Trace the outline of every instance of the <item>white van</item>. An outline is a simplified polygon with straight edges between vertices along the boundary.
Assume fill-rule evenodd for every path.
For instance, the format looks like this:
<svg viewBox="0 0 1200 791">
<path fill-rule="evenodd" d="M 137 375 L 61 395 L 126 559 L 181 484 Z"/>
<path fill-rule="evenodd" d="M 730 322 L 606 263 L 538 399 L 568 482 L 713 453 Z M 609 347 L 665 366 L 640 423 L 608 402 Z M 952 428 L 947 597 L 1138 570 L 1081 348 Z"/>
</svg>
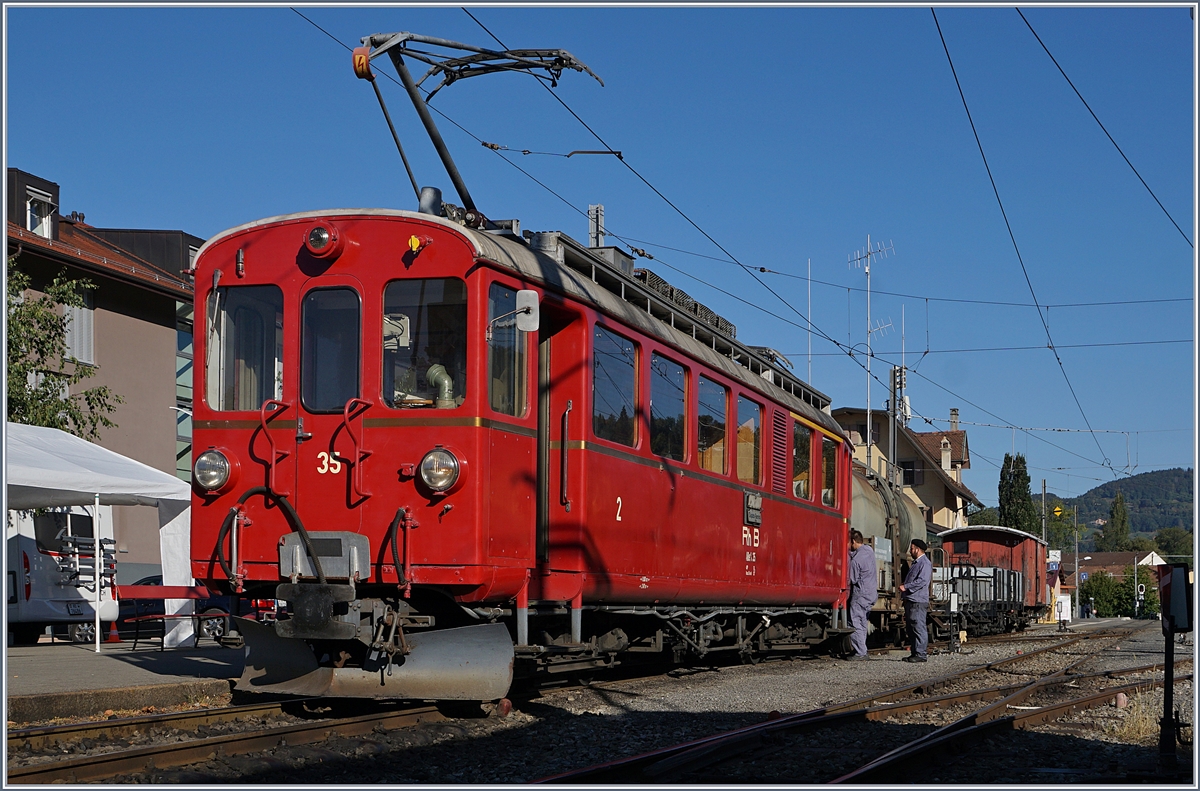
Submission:
<svg viewBox="0 0 1200 791">
<path fill-rule="evenodd" d="M 7 623 L 12 645 L 33 645 L 51 624 L 70 624 L 69 634 L 76 642 L 94 642 L 95 636 L 94 542 L 98 539 L 111 558 L 114 536 L 111 506 L 88 507 L 74 506 L 49 508 L 36 511 L 8 510 L 6 529 L 7 557 Z M 118 603 L 115 598 L 110 575 L 101 589 L 100 616 L 105 625 L 118 617 Z M 74 545 L 82 545 L 83 551 L 73 550 Z"/>
</svg>

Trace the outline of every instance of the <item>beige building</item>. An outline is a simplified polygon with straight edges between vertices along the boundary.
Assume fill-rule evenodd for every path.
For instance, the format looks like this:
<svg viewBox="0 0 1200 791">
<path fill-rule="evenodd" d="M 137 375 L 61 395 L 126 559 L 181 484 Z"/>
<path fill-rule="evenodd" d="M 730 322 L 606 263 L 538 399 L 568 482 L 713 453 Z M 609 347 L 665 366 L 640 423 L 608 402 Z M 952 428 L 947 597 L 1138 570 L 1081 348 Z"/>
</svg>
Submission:
<svg viewBox="0 0 1200 791">
<path fill-rule="evenodd" d="M 69 309 L 68 352 L 79 364 L 97 366 L 97 374 L 76 386 L 78 391 L 105 384 L 125 400 L 110 417 L 118 426 L 100 430 L 98 445 L 190 481 L 190 412 L 191 304 L 193 289 L 183 273 L 203 240 L 179 231 L 106 231 L 85 224 L 82 214 L 60 215 L 58 184 L 15 169 L 8 169 L 7 255 L 15 257 L 15 266 L 29 275 L 35 297 L 62 270 L 70 278 L 88 278 L 98 287 L 88 293 L 84 309 Z M 118 581 L 124 585 L 161 570 L 157 515 L 153 508 L 114 506 L 114 524 L 118 553 Z M 141 245 L 143 256 L 128 248 Z"/>
<path fill-rule="evenodd" d="M 967 506 L 983 507 L 976 495 L 961 482 L 962 470 L 971 468 L 966 432 L 957 429 L 957 410 L 952 410 L 951 431 L 916 432 L 896 421 L 895 459 L 888 458 L 891 444 L 889 415 L 882 411 L 872 411 L 870 467 L 880 478 L 892 474 L 904 493 L 921 509 L 931 533 L 967 525 Z M 856 463 L 867 466 L 867 417 L 865 409 L 844 407 L 832 410 L 832 415 L 849 435 L 854 446 L 853 457 Z"/>
</svg>

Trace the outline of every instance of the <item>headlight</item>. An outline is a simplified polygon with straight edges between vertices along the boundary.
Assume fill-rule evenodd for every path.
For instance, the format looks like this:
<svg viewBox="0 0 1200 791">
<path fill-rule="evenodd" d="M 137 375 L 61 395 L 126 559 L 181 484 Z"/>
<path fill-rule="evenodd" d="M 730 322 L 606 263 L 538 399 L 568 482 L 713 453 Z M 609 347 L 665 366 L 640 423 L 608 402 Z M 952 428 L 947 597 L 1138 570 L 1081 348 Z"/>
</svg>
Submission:
<svg viewBox="0 0 1200 791">
<path fill-rule="evenodd" d="M 460 463 L 453 453 L 443 448 L 435 448 L 427 453 L 421 461 L 419 471 L 422 481 L 431 489 L 436 492 L 442 492 L 451 488 L 459 478 L 460 472 Z"/>
<path fill-rule="evenodd" d="M 201 454 L 196 460 L 193 471 L 195 481 L 203 489 L 213 491 L 221 488 L 229 479 L 231 471 L 231 465 L 227 457 L 218 450 L 208 450 Z"/>
<path fill-rule="evenodd" d="M 305 245 L 310 254 L 319 259 L 326 259 L 331 260 L 337 258 L 341 253 L 344 241 L 336 225 L 328 222 L 321 222 L 309 227 L 305 236 Z"/>
<path fill-rule="evenodd" d="M 323 250 L 330 240 L 330 234 L 327 228 L 319 226 L 314 228 L 309 232 L 308 239 L 308 244 L 311 249 L 318 252 Z"/>
</svg>

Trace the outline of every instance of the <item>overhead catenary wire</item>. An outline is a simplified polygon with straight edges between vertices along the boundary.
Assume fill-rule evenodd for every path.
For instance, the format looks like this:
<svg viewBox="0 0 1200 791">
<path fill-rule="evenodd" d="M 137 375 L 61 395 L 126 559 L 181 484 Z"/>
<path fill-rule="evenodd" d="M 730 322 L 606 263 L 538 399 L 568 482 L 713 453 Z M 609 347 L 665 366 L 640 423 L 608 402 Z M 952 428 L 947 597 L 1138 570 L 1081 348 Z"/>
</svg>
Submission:
<svg viewBox="0 0 1200 791">
<path fill-rule="evenodd" d="M 1188 246 L 1194 248 L 1193 242 L 1174 219 L 1100 120 L 1089 104 L 1083 96 L 1020 9 L 1016 7 L 1015 9 L 1050 59 L 1104 133 L 1164 214 L 1184 239 Z"/>
<path fill-rule="evenodd" d="M 1115 342 L 1080 344 L 1060 344 L 1057 348 L 1061 349 L 1078 348 L 1097 348 L 1177 344 L 1193 344 L 1193 339 L 1178 339 L 1174 340 L 1158 340 Z M 923 354 L 955 354 L 1016 351 L 1043 351 L 1048 347 L 1039 345 L 1031 346 L 988 347 L 952 349 L 927 349 Z M 872 350 L 872 359 L 885 359 L 902 353 L 896 350 L 888 351 Z M 814 356 L 842 356 L 842 352 L 827 352 L 825 353 L 814 353 Z M 785 356 L 801 353 L 797 352 L 784 352 Z"/>
<path fill-rule="evenodd" d="M 1035 305 L 1040 305 L 1017 241 L 1006 212 L 990 167 L 961 84 L 958 78 L 948 46 L 936 15 L 936 10 L 931 7 L 931 12 L 965 111 L 1004 222 L 1027 285 Z M 1039 307 L 1038 314 L 1048 341 L 1048 346 L 1053 354 L 1069 390 L 1084 421 L 1091 428 L 1090 422 L 1066 371 L 1065 366 L 1055 347 L 1046 318 Z M 1093 439 L 1106 464 L 1116 473 L 1097 438 L 1093 433 Z"/>
<path fill-rule="evenodd" d="M 872 288 L 872 294 L 911 299 L 963 304 L 989 305 L 1009 307 L 1040 307 L 1031 303 L 1010 301 L 943 297 L 913 294 L 883 290 Z M 1095 301 L 1064 303 L 1050 303 L 1040 306 L 1047 308 L 1071 308 L 1169 303 L 1190 303 L 1194 300 L 1190 297 Z M 756 271 L 792 279 L 802 280 L 823 286 L 858 292 L 865 292 L 866 288 L 854 287 L 763 267 L 755 267 Z M 728 259 L 673 247 L 630 237 L 622 237 L 624 241 L 635 242 L 651 247 L 668 250 L 695 257 L 736 266 L 737 262 Z"/>
<path fill-rule="evenodd" d="M 855 356 L 853 348 L 848 344 L 844 344 L 834 339 L 814 325 L 801 313 L 772 289 L 755 276 L 756 280 L 793 312 L 806 322 L 803 324 L 797 323 L 746 299 L 740 297 L 726 290 L 720 288 L 660 259 L 654 259 L 659 263 L 667 268 L 679 273 L 728 297 L 751 308 L 764 313 L 799 329 L 812 329 L 822 338 L 828 341 L 838 348 L 844 350 L 838 354 L 847 354 L 860 367 L 865 369 L 864 364 Z M 565 205 L 583 217 L 587 216 L 586 212 L 573 205 L 570 201 L 527 171 L 508 158 L 504 156 L 497 150 L 496 155 L 509 164 L 536 184 L 558 199 Z M 690 223 L 724 253 L 730 258 L 730 262 L 735 264 L 754 276 L 750 267 L 733 258 L 723 247 L 697 226 L 685 215 L 643 178 L 622 158 L 622 162 L 642 180 L 657 194 Z M 968 404 L 999 420 L 1004 421 L 1002 417 L 980 407 L 973 402 L 944 387 L 921 374 L 921 378 Z M 465 134 L 477 142 L 482 144 L 484 141 L 447 115 L 431 105 L 430 109 Z M 314 27 L 348 51 L 353 49 L 343 43 L 319 25 L 299 11 L 293 8 L 294 12 Z M 551 91 L 552 95 L 575 117 L 612 153 L 616 153 L 597 135 L 556 95 Z M 1039 440 L 1088 462 L 1094 462 L 1086 457 L 1039 438 Z M 626 240 L 610 231 L 608 234 L 625 242 L 638 240 Z M 384 73 L 385 77 L 395 84 L 399 85 L 396 79 Z M 882 379 L 872 374 L 873 378 L 879 383 L 886 386 Z M 1115 472 L 1105 456 L 1106 467 Z M 924 418 L 929 424 L 933 425 L 932 419 Z"/>
<path fill-rule="evenodd" d="M 629 170 L 657 195 L 706 238 L 711 242 L 728 257 L 729 262 L 735 264 L 743 269 L 794 313 L 806 322 L 807 327 L 811 330 L 816 331 L 818 335 L 829 341 L 837 347 L 844 350 L 848 355 L 876 381 L 883 385 L 885 384 L 879 377 L 871 374 L 868 367 L 855 357 L 853 347 L 850 343 L 844 344 L 837 341 L 826 333 L 815 326 L 811 321 L 810 317 L 805 316 L 797 310 L 790 303 L 768 286 L 754 272 L 752 268 L 742 263 L 693 221 L 681 210 L 656 188 L 643 177 L 622 156 L 621 161 Z M 722 289 L 716 287 L 706 281 L 699 279 L 680 269 L 670 265 L 660 259 L 656 259 L 660 264 L 689 278 L 708 286 L 729 297 L 752 307 L 800 329 L 805 329 L 805 327 L 797 323 L 784 318 L 773 312 L 767 310 L 763 307 L 750 302 Z M 585 121 L 556 94 L 548 88 L 550 86 L 544 86 L 550 94 L 598 140 L 603 145 L 609 150 L 614 151 Z M 1063 364 L 1056 351 L 1054 353 L 1070 390 L 1077 406 L 1084 417 L 1085 422 L 1088 422 L 1086 414 L 1083 413 L 1083 409 L 1066 374 Z M 463 11 L 497 42 L 502 47 L 507 49 L 507 45 L 492 33 L 487 27 L 464 7 Z M 1113 468 L 1110 461 L 1099 443 L 1098 439 L 1093 435 L 1095 442 L 1103 460 L 1103 466 L 1107 467 L 1115 474 L 1119 474 L 1117 470 Z M 1026 271 L 1026 280 L 1031 292 L 1034 302 L 1033 307 L 1039 307 L 1037 301 L 1036 295 L 1033 291 L 1032 285 Z M 1046 331 L 1051 350 L 1054 351 L 1054 345 L 1049 333 L 1049 328 L 1045 325 L 1045 321 L 1043 318 L 1043 325 Z M 628 245 L 628 241 L 637 241 L 635 240 L 624 240 L 620 235 L 610 232 L 610 234 L 616 238 L 620 239 Z M 1022 269 L 1025 270 L 1024 263 L 1021 259 L 1019 249 L 1017 249 L 1018 258 L 1021 262 Z M 1014 249 L 1016 249 L 1016 241 L 1014 236 L 1013 239 Z M 1000 201 L 998 191 L 996 195 L 998 203 Z M 1089 460 L 1078 454 L 1072 454 L 1082 458 Z M 964 107 L 966 107 L 965 97 L 963 97 Z M 1039 318 L 1042 318 L 1040 308 L 1039 309 Z M 980 147 L 981 155 L 983 152 L 982 147 L 980 143 Z M 1001 204 L 1000 208 L 1003 214 L 1003 205 Z M 766 273 L 766 268 L 759 268 Z M 1007 217 L 1005 216 L 1006 225 L 1008 224 Z M 949 59 L 949 53 L 947 48 L 947 56 Z M 1011 227 L 1010 229 L 1010 237 L 1012 236 Z M 993 188 L 995 188 L 994 179 L 993 181 Z M 974 125 L 972 120 L 972 127 L 974 130 Z M 1058 448 L 1065 451 L 1066 448 Z M 926 354 L 931 352 L 927 349 Z M 951 61 L 951 67 L 953 70 L 953 65 Z M 979 137 L 976 135 L 977 143 Z M 923 360 L 925 355 L 921 355 Z M 720 261 L 721 259 L 713 259 Z"/>
<path fill-rule="evenodd" d="M 752 277 L 757 282 L 790 310 L 807 322 L 808 327 L 832 342 L 837 343 L 831 337 L 818 328 L 813 323 L 759 277 L 750 266 L 744 264 L 738 259 L 648 180 L 622 156 L 618 155 L 618 159 L 632 174 L 676 212 L 681 217 L 717 248 Z M 608 151 L 614 154 L 619 154 L 559 96 L 548 86 L 542 83 L 551 96 L 573 117 Z M 494 40 L 502 47 L 507 49 L 507 45 L 496 36 L 476 17 L 465 6 L 462 10 Z"/>
</svg>

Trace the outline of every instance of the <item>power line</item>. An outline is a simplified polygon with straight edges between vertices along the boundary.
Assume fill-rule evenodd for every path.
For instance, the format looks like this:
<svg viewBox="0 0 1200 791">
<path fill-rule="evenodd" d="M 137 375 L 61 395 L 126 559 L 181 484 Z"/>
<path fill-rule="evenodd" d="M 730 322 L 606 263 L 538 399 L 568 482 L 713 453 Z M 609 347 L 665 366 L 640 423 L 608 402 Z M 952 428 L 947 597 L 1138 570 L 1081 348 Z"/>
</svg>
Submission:
<svg viewBox="0 0 1200 791">
<path fill-rule="evenodd" d="M 1119 342 L 1080 344 L 1064 344 L 1056 347 L 1060 349 L 1136 346 L 1173 344 L 1193 344 L 1193 339 L 1181 339 L 1179 340 L 1160 340 L 1129 342 Z M 975 348 L 926 350 L 923 354 L 954 354 L 984 352 L 1026 351 L 1043 351 L 1048 347 L 1042 346 L 1013 346 L 1011 347 L 989 347 Z M 873 350 L 872 357 L 877 358 L 884 358 L 888 355 L 898 355 L 901 351 L 885 351 Z M 817 353 L 813 356 L 841 356 L 842 353 Z M 785 356 L 790 355 L 798 355 L 802 352 L 784 352 Z"/>
<path fill-rule="evenodd" d="M 739 266 L 786 307 L 806 322 L 808 328 L 831 342 L 836 343 L 833 338 L 814 325 L 810 318 L 801 313 L 785 299 L 767 284 L 748 266 L 744 264 L 694 221 L 642 175 L 622 156 L 618 156 L 619 161 L 637 178 L 710 242 L 733 262 Z M 614 154 L 618 153 L 559 96 L 547 84 L 541 83 L 551 96 L 587 130 L 606 149 Z M 477 18 L 467 8 L 461 9 L 503 48 L 507 49 L 507 45 L 496 36 Z M 621 237 L 611 234 L 617 238 Z"/>
<path fill-rule="evenodd" d="M 1005 424 L 1001 427 L 1013 430 L 1022 430 L 1017 425 L 986 409 L 913 369 L 909 369 L 911 373 L 919 377 L 939 389 Z M 1027 436 L 1031 436 L 1038 441 L 1083 460 L 1094 464 L 1094 460 L 1056 444 L 1029 432 L 1023 432 Z M 1110 462 L 1101 449 L 1104 460 L 1102 467 L 1109 469 L 1116 474 L 1123 474 L 1112 467 Z M 935 419 L 922 417 L 932 427 Z"/>
<path fill-rule="evenodd" d="M 853 348 L 850 345 L 841 343 L 828 335 L 815 326 L 811 324 L 807 318 L 793 307 L 785 300 L 770 288 L 757 277 L 755 279 L 789 308 L 801 318 L 805 320 L 806 324 L 802 325 L 795 322 L 768 310 L 760 305 L 753 303 L 730 292 L 715 286 L 710 283 L 699 278 L 660 259 L 654 259 L 664 266 L 723 294 L 738 302 L 742 303 L 799 329 L 805 329 L 810 328 L 817 332 L 818 335 L 832 343 L 836 347 L 844 350 L 859 367 L 865 368 L 862 362 L 855 357 Z M 501 158 L 531 180 L 556 197 L 566 205 L 582 216 L 586 216 L 586 213 L 576 207 L 568 200 L 562 196 L 507 158 L 502 156 L 499 152 L 495 152 L 497 156 L 501 156 Z M 918 373 L 914 370 L 913 372 L 928 382 L 950 394 L 964 402 L 978 409 L 982 412 L 1003 421 L 1004 419 L 981 407 L 969 400 L 948 389 L 928 378 Z M 429 107 L 440 116 L 477 142 L 483 143 L 483 141 L 460 124 L 436 108 Z M 306 16 L 293 8 L 294 12 L 341 46 L 348 50 L 352 49 L 338 40 L 338 39 Z M 741 263 L 732 257 L 726 250 L 713 240 L 701 229 L 697 226 L 694 226 L 703 234 L 713 242 L 723 252 L 730 256 L 731 262 L 741 267 L 753 276 L 751 268 Z M 1042 442 L 1086 461 L 1093 461 L 1086 457 L 1068 450 L 1045 440 L 1035 436 L 1035 438 Z M 919 413 L 914 413 L 917 417 L 926 421 L 929 425 L 933 426 L 933 419 L 921 416 Z M 399 86 L 399 83 L 384 72 L 384 76 Z M 1106 467 L 1114 472 L 1118 472 L 1110 466 L 1112 464 L 1107 464 L 1108 460 L 1105 457 Z M 884 383 L 879 377 L 873 376 L 882 386 Z M 664 200 L 678 212 L 677 208 L 663 197 Z M 607 143 L 597 136 L 601 143 L 607 147 Z M 619 235 L 610 232 L 610 234 L 616 238 L 621 239 Z M 568 106 L 567 108 L 577 119 L 578 117 Z M 580 119 L 579 119 L 589 131 L 593 131 Z M 1008 428 L 1017 428 L 1011 424 L 1008 424 Z M 680 212 L 679 213 L 691 222 L 692 221 Z M 563 102 L 555 94 L 556 100 Z M 653 186 L 646 182 L 649 187 L 653 190 Z M 656 194 L 662 194 L 655 190 Z M 609 147 L 609 151 L 613 150 Z M 501 46 L 504 46 L 501 41 Z M 1103 456 L 1102 448 L 1101 452 Z"/>
<path fill-rule="evenodd" d="M 927 296 L 873 289 L 871 293 L 903 298 L 965 304 L 974 304 L 1013 307 L 1039 307 L 1030 303 L 1005 301 Z M 1050 303 L 1041 307 L 1049 308 L 1066 308 L 1133 305 L 1182 302 L 1190 303 L 1194 300 L 1190 296 L 1179 298 L 1162 298 L 1139 300 L 1120 300 L 1066 303 Z M 651 247 L 667 250 L 716 262 L 737 265 L 737 262 L 727 259 L 630 237 L 622 237 L 624 241 L 631 241 Z M 853 287 L 762 267 L 753 267 L 759 272 L 813 283 L 824 286 L 858 292 L 865 292 L 865 288 Z"/>
<path fill-rule="evenodd" d="M 1089 433 L 1088 429 L 1047 427 L 1049 428 L 1024 427 L 975 422 L 961 420 L 957 422 L 962 425 L 970 425 L 981 427 L 1001 428 L 1008 430 L 1015 429 L 1025 432 L 1032 432 L 1036 431 L 1047 432 L 1074 433 Z M 1141 431 L 1137 430 L 1111 430 L 1095 429 L 1096 433 L 1128 434 L 1151 433 L 1165 433 L 1189 431 L 1191 429 L 1170 429 Z M 942 419 L 934 419 L 938 422 L 950 422 Z"/>
<path fill-rule="evenodd" d="M 957 75 L 948 47 L 936 16 L 936 10 L 931 7 L 931 11 L 936 26 L 967 116 L 992 188 L 1034 304 L 1039 305 L 1037 297 L 1013 231 L 1005 210 L 989 165 L 960 82 Z M 1070 392 L 1085 423 L 1090 427 L 1090 422 L 1074 389 L 1061 358 L 1055 349 L 1052 337 L 1045 317 L 1039 306 L 1038 315 L 1048 339 L 1049 347 L 1053 354 Z M 1098 438 L 1093 435 L 1094 441 L 1103 458 L 1106 465 L 1111 464 L 1100 445 Z"/>
<path fill-rule="evenodd" d="M 1184 239 L 1187 244 L 1194 249 L 1194 245 L 1187 235 L 1173 218 L 1108 131 L 1045 44 L 1020 9 L 1015 9 L 1046 53 L 1101 129 L 1136 176 L 1152 197 L 1167 218 L 1174 226 Z"/>
</svg>

